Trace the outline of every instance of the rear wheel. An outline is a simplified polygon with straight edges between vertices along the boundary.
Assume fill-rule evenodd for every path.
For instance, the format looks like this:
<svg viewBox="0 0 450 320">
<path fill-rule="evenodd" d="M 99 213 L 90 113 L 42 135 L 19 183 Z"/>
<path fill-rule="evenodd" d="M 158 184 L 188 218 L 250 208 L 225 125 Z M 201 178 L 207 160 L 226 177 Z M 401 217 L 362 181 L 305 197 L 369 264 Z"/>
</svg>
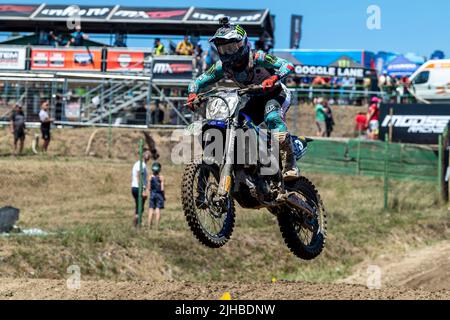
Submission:
<svg viewBox="0 0 450 320">
<path fill-rule="evenodd" d="M 230 238 L 234 227 L 235 219 L 235 213 L 234 204 L 232 199 L 228 200 L 225 209 L 219 206 L 215 206 L 212 200 L 217 192 L 220 178 L 219 167 L 216 165 L 208 165 L 203 162 L 199 162 L 186 165 L 183 176 L 181 192 L 182 192 L 182 201 L 184 213 L 190 229 L 199 241 L 206 246 L 213 248 L 217 248 L 226 244 Z"/>
<path fill-rule="evenodd" d="M 301 196 L 308 205 L 313 213 L 312 215 L 306 210 L 295 209 L 287 206 L 278 212 L 277 216 L 280 230 L 286 244 L 292 252 L 298 257 L 305 260 L 311 260 L 317 257 L 322 251 L 325 245 L 327 229 L 326 213 L 321 199 L 314 185 L 306 177 L 301 177 L 300 179 L 286 184 L 287 191 L 294 191 L 301 195 Z"/>
</svg>

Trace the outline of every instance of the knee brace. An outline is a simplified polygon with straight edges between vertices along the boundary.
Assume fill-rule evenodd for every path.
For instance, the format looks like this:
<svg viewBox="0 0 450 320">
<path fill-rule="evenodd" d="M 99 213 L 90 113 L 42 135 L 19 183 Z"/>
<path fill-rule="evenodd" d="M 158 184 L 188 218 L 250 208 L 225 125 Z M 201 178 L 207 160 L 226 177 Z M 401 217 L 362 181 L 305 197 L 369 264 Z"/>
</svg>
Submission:
<svg viewBox="0 0 450 320">
<path fill-rule="evenodd" d="M 265 115 L 265 122 L 269 130 L 275 130 L 279 132 L 287 132 L 287 128 L 278 110 L 274 110 L 276 111 L 272 111 Z"/>
<path fill-rule="evenodd" d="M 282 116 L 282 112 L 280 103 L 275 99 L 271 99 L 266 103 L 265 108 L 265 114 L 264 119 L 267 126 L 270 130 L 275 130 L 281 132 L 287 132 L 287 128 Z"/>
</svg>

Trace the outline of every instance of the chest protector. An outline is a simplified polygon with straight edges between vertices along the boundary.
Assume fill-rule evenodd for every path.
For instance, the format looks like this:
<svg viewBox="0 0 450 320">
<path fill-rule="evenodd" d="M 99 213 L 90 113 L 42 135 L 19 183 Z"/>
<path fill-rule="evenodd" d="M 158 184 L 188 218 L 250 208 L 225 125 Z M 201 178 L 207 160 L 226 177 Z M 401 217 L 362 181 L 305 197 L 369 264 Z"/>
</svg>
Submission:
<svg viewBox="0 0 450 320">
<path fill-rule="evenodd" d="M 226 77 L 234 81 L 238 86 L 242 88 L 249 85 L 253 84 L 258 85 L 262 84 L 263 81 L 273 75 L 273 71 L 272 71 L 260 66 L 257 66 L 254 61 L 254 55 L 253 52 L 250 56 L 249 61 L 246 67 L 242 70 L 237 71 L 226 65 L 223 65 L 223 69 Z"/>
</svg>

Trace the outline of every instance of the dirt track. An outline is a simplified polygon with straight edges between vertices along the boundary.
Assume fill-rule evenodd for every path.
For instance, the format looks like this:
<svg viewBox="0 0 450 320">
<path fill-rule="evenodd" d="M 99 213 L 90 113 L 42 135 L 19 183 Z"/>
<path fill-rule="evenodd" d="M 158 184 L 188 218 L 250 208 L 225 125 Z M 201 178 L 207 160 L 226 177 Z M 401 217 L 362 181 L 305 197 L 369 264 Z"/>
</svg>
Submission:
<svg viewBox="0 0 450 320">
<path fill-rule="evenodd" d="M 26 280 L 20 279 L 1 279 L 0 284 L 0 299 L 7 299 L 209 299 L 218 300 L 224 292 L 230 292 L 233 299 L 333 299 L 450 299 L 450 292 L 445 290 L 433 292 L 418 289 L 398 288 L 384 288 L 380 290 L 370 290 L 363 286 L 344 284 L 311 284 L 296 282 L 259 283 L 252 284 L 230 283 L 199 284 L 176 282 L 121 282 L 89 281 L 81 283 L 81 288 L 77 290 L 71 290 L 67 289 L 65 281 L 55 280 L 33 279 Z"/>
<path fill-rule="evenodd" d="M 413 250 L 399 256 L 388 255 L 384 256 L 380 256 L 372 260 L 364 262 L 356 268 L 358 270 L 353 274 L 342 282 L 349 284 L 365 284 L 367 280 L 367 267 L 370 265 L 379 267 L 381 272 L 381 280 L 382 284 L 429 290 L 445 290 L 450 291 L 450 241 L 445 241 L 432 246 L 427 247 L 417 250 Z"/>
<path fill-rule="evenodd" d="M 230 292 L 233 299 L 370 299 L 450 299 L 450 240 L 425 248 L 412 251 L 402 255 L 381 256 L 359 265 L 355 274 L 339 283 L 333 284 L 315 284 L 299 282 L 251 283 L 196 283 L 169 281 L 153 282 L 146 281 L 124 282 L 98 281 L 81 281 L 81 289 L 73 290 L 67 289 L 66 281 L 62 280 L 38 279 L 18 279 L 8 278 L 0 279 L 0 299 L 211 299 L 215 300 L 220 298 L 224 292 Z M 364 285 L 367 280 L 367 265 L 377 265 L 381 271 L 381 289 L 369 289 Z"/>
</svg>

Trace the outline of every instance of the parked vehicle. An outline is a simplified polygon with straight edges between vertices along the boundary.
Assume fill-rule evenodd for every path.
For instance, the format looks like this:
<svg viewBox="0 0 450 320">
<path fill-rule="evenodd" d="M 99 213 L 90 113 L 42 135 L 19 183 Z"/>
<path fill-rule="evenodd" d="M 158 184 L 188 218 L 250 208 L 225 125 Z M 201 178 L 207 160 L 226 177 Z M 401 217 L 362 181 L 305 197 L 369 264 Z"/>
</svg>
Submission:
<svg viewBox="0 0 450 320">
<path fill-rule="evenodd" d="M 432 60 L 428 61 L 424 64 L 409 78 L 411 83 L 410 91 L 416 98 L 419 102 L 438 103 L 450 103 L 450 60 L 446 60 Z"/>
</svg>

